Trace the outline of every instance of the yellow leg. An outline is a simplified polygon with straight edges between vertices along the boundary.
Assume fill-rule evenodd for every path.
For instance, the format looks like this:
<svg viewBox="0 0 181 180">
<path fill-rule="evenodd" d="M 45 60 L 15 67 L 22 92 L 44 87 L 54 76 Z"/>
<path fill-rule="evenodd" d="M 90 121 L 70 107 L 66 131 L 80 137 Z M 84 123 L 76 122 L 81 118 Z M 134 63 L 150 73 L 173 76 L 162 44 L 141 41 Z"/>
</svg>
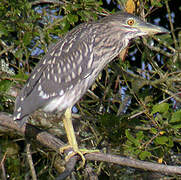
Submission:
<svg viewBox="0 0 181 180">
<path fill-rule="evenodd" d="M 66 160 L 68 160 L 68 159 L 76 154 L 79 154 L 81 157 L 82 161 L 82 165 L 83 167 L 85 163 L 85 159 L 84 154 L 88 153 L 97 152 L 99 151 L 97 150 L 93 150 L 79 149 L 78 146 L 75 135 L 72 123 L 71 114 L 71 108 L 68 108 L 65 112 L 63 120 L 65 128 L 65 129 L 67 136 L 69 145 L 66 146 L 60 149 L 61 154 L 65 149 L 71 148 L 69 147 L 73 148 L 74 152 L 70 153 L 67 157 L 66 155 Z"/>
<path fill-rule="evenodd" d="M 74 151 L 74 152 L 67 156 L 66 159 L 68 159 L 72 156 L 76 154 L 79 154 L 81 156 L 83 165 L 85 164 L 85 158 L 79 149 L 78 146 L 75 135 L 72 123 L 71 110 L 71 108 L 68 108 L 65 112 L 63 120 L 67 136 L 69 144 L 67 147 L 72 147 Z"/>
<path fill-rule="evenodd" d="M 65 112 L 64 116 L 65 116 L 63 119 L 64 124 L 67 135 L 68 141 L 70 144 L 74 149 L 74 150 L 78 150 L 78 147 L 74 131 L 72 123 L 71 110 L 71 108 L 68 108 Z"/>
</svg>

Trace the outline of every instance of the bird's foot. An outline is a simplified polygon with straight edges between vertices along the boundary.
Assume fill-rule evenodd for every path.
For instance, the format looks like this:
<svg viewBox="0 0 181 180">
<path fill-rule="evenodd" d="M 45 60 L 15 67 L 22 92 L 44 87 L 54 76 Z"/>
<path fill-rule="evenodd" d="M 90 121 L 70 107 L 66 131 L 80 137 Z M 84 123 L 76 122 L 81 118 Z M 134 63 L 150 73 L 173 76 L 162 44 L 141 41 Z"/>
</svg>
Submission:
<svg viewBox="0 0 181 180">
<path fill-rule="evenodd" d="M 73 152 L 72 150 L 65 158 L 66 162 L 67 161 L 72 157 L 77 154 L 81 157 L 82 161 L 82 162 L 79 168 L 78 169 L 82 168 L 83 167 L 84 167 L 86 160 L 84 156 L 85 154 L 99 152 L 99 150 L 95 150 L 81 149 L 75 148 L 70 145 L 66 145 L 68 146 L 65 146 L 61 148 L 60 149 L 60 153 L 62 153 L 66 150 L 70 148 L 73 148 Z"/>
</svg>

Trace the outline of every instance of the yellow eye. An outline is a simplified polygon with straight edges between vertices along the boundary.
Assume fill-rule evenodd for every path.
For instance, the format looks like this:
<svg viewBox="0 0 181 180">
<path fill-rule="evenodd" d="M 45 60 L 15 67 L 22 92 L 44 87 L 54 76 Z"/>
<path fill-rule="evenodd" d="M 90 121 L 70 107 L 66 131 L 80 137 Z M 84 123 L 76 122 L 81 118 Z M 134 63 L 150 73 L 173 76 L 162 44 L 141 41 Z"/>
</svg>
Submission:
<svg viewBox="0 0 181 180">
<path fill-rule="evenodd" d="M 127 22 L 127 24 L 131 26 L 135 23 L 134 19 L 129 19 Z"/>
</svg>

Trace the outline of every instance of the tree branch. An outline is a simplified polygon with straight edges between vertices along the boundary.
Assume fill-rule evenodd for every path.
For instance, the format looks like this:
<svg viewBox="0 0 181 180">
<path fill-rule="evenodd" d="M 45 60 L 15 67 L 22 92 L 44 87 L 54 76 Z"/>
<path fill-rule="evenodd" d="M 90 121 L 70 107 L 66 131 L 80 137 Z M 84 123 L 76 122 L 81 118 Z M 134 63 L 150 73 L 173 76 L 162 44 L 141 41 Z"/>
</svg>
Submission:
<svg viewBox="0 0 181 180">
<path fill-rule="evenodd" d="M 177 166 L 172 166 L 149 162 L 132 159 L 126 158 L 128 157 L 123 157 L 116 155 L 100 153 L 92 153 L 90 154 L 86 154 L 85 157 L 87 160 L 98 161 L 102 161 L 130 167 L 157 172 L 163 173 L 166 174 L 180 174 L 181 176 L 181 167 Z M 9 114 L 5 113 L 0 113 L 0 131 L 3 132 L 9 132 L 9 131 L 13 132 L 17 131 L 17 133 L 23 136 L 26 136 L 26 131 L 31 131 L 31 133 L 27 133 L 32 135 L 30 136 L 34 136 L 34 139 L 41 143 L 43 145 L 50 148 L 60 154 L 59 150 L 61 147 L 65 145 L 61 140 L 45 131 L 42 131 L 35 127 L 31 125 L 27 124 L 26 127 L 24 126 L 21 128 L 18 127 Z M 72 172 L 76 163 L 76 161 L 80 158 L 77 156 L 73 156 L 69 161 L 66 169 L 64 172 L 66 175 Z M 66 152 L 67 153 L 71 151 L 73 149 L 69 148 Z"/>
</svg>

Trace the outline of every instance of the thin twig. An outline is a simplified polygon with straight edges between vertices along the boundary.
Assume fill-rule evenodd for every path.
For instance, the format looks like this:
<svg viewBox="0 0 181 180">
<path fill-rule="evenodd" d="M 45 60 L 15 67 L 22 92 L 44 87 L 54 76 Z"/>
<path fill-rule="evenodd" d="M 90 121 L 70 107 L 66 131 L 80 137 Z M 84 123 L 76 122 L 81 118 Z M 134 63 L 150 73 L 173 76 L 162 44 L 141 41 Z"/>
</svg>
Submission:
<svg viewBox="0 0 181 180">
<path fill-rule="evenodd" d="M 54 4 L 59 5 L 63 5 L 66 3 L 56 0 L 36 0 L 38 1 L 31 2 L 32 7 L 33 6 L 43 4 Z"/>
<path fill-rule="evenodd" d="M 115 155 L 100 153 L 92 153 L 84 155 L 86 156 L 84 157 L 88 160 L 98 161 L 112 163 L 120 165 L 126 166 L 148 170 L 156 172 L 160 172 L 166 174 L 180 174 L 181 176 L 181 167 L 177 166 L 171 166 L 155 163 L 151 163 L 149 162 L 132 159 Z M 62 146 L 66 145 L 59 139 L 48 133 L 44 131 L 42 131 L 35 127 L 27 124 L 27 128 L 26 129 L 24 125 L 22 128 L 19 128 L 17 124 L 13 121 L 10 115 L 4 113 L 0 113 L 0 126 L 5 127 L 7 127 L 3 129 L 7 131 L 15 132 L 15 131 L 22 135 L 25 135 L 25 129 L 27 132 L 29 127 L 30 128 L 32 133 L 30 135 L 34 136 L 34 139 L 41 143 L 43 145 L 50 148 L 60 154 L 59 150 Z M 79 159 L 79 156 L 74 156 L 71 158 L 75 158 L 76 162 L 78 157 Z M 66 153 L 72 151 L 72 149 L 71 148 L 66 151 Z M 70 172 L 70 168 L 68 171 Z M 3 130 L 2 128 L 1 131 Z"/>
<path fill-rule="evenodd" d="M 146 38 L 143 37 L 142 40 L 143 38 L 143 44 L 150 49 L 150 50 L 155 51 L 158 53 L 160 53 L 164 55 L 165 56 L 170 58 L 174 56 L 176 54 L 172 54 L 163 50 L 159 47 L 158 46 L 156 47 L 148 44 Z M 139 41 L 138 44 L 140 44 Z"/>
<path fill-rule="evenodd" d="M 1 164 L 0 169 L 2 169 L 2 175 L 1 176 L 2 180 L 7 180 L 6 175 L 6 171 L 4 166 L 4 162 L 6 158 L 6 153 L 5 153 L 1 161 L 0 166 Z"/>
<path fill-rule="evenodd" d="M 26 146 L 27 157 L 29 165 L 31 170 L 32 178 L 33 180 L 37 180 L 36 172 L 34 166 L 31 154 L 30 148 L 30 144 L 28 143 Z"/>
<path fill-rule="evenodd" d="M 172 21 L 170 9 L 168 3 L 168 1 L 165 1 L 166 6 L 168 14 L 169 21 L 170 25 L 171 31 L 172 34 L 175 47 L 176 48 L 178 48 L 178 45 L 176 37 L 174 31 L 174 29 Z"/>
<path fill-rule="evenodd" d="M 176 52 L 175 48 L 171 47 L 167 42 L 167 41 L 160 40 L 157 36 L 152 36 L 152 38 L 158 42 L 160 42 L 158 43 L 164 46 L 170 50 L 174 53 Z"/>
<path fill-rule="evenodd" d="M 140 115 L 145 113 L 147 110 L 143 110 L 143 111 L 137 113 L 129 117 L 128 118 L 128 119 L 132 119 Z"/>
<path fill-rule="evenodd" d="M 7 47 L 3 50 L 0 52 L 0 56 L 5 53 L 7 53 L 7 52 L 12 50 L 14 47 L 14 45 L 10 45 L 12 46 Z"/>
<path fill-rule="evenodd" d="M 25 80 L 18 78 L 4 77 L 0 77 L 1 80 L 5 80 L 16 81 L 26 82 L 28 80 Z"/>
</svg>

